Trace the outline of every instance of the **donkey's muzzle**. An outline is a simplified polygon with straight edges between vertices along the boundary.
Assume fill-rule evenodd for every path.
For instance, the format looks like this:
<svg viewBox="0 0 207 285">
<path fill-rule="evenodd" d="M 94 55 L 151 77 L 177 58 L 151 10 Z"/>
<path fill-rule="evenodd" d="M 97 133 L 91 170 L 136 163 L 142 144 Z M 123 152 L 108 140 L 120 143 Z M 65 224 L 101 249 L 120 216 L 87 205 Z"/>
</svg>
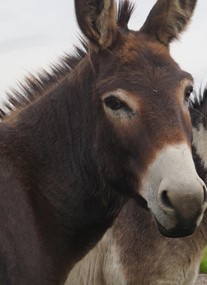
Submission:
<svg viewBox="0 0 207 285">
<path fill-rule="evenodd" d="M 181 143 L 180 145 L 167 147 L 160 152 L 147 171 L 145 179 L 143 183 L 142 197 L 146 199 L 149 208 L 156 220 L 160 231 L 163 235 L 171 237 L 180 237 L 190 235 L 200 223 L 203 217 L 203 214 L 207 206 L 207 194 L 206 187 L 203 181 L 201 180 L 196 172 L 189 146 Z"/>
<path fill-rule="evenodd" d="M 178 237 L 185 236 L 189 235 L 193 233 L 197 225 L 200 223 L 202 215 L 206 207 L 206 187 L 203 181 L 199 178 L 187 181 L 183 181 L 183 184 L 178 178 L 178 182 L 176 179 L 173 181 L 165 179 L 161 182 L 160 187 L 158 193 L 158 200 L 161 210 L 169 217 L 174 217 L 175 222 L 175 226 L 171 229 L 166 230 L 166 233 L 160 226 L 159 228 L 161 232 L 165 235 L 173 237 L 173 236 Z"/>
</svg>

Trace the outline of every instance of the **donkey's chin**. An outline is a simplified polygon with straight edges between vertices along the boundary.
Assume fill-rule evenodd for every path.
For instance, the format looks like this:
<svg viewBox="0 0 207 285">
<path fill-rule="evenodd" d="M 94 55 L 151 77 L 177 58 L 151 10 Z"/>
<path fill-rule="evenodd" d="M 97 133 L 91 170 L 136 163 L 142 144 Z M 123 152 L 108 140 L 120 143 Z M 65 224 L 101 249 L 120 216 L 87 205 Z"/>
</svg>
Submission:
<svg viewBox="0 0 207 285">
<path fill-rule="evenodd" d="M 174 227 L 175 228 L 168 229 L 161 225 L 155 218 L 155 220 L 157 224 L 159 232 L 164 236 L 170 238 L 180 238 L 189 236 L 193 234 L 194 233 L 197 226 L 197 224 L 196 223 L 184 224 L 180 224 Z"/>
</svg>

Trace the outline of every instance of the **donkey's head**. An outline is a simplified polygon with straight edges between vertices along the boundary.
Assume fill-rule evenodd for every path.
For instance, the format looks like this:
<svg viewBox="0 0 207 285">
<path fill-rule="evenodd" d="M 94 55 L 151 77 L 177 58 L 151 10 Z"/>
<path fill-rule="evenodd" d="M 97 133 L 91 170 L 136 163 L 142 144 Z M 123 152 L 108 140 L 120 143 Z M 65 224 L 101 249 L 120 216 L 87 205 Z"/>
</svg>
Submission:
<svg viewBox="0 0 207 285">
<path fill-rule="evenodd" d="M 117 17 L 115 4 L 113 0 L 75 0 L 78 24 L 89 41 L 89 50 L 88 59 L 93 66 L 95 82 L 93 89 L 93 95 L 99 103 L 99 119 L 102 125 L 101 131 L 96 132 L 98 144 L 103 146 L 100 150 L 104 164 L 103 168 L 112 186 L 122 189 L 124 184 L 126 193 L 132 195 L 136 193 L 145 199 L 162 233 L 167 236 L 184 236 L 192 233 L 202 217 L 206 204 L 206 187 L 196 173 L 191 152 L 191 122 L 188 109 L 188 99 L 193 89 L 193 81 L 191 75 L 181 70 L 171 57 L 169 53 L 169 44 L 184 30 L 190 19 L 197 0 L 158 0 L 141 29 L 137 31 L 128 30 L 128 22 L 133 8 L 126 0 L 122 3 Z"/>
<path fill-rule="evenodd" d="M 197 170 L 200 177 L 206 182 L 207 182 L 207 89 L 205 89 L 202 95 L 201 90 L 199 96 L 194 98 L 191 104 L 190 112 L 191 114 L 193 129 L 193 139 L 192 143 L 193 149 L 193 155 L 196 167 Z"/>
</svg>

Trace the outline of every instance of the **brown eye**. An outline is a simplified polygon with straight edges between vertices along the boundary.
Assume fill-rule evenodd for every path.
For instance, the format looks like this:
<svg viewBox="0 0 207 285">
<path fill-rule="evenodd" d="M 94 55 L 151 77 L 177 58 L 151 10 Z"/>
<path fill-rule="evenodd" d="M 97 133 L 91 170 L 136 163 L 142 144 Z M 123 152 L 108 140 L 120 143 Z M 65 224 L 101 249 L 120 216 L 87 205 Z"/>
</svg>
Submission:
<svg viewBox="0 0 207 285">
<path fill-rule="evenodd" d="M 116 97 L 114 96 L 110 96 L 104 99 L 104 101 L 105 105 L 111 109 L 115 111 L 122 109 L 126 110 L 130 110 L 128 106 L 123 102 Z"/>
<path fill-rule="evenodd" d="M 185 92 L 185 99 L 189 99 L 189 98 L 193 92 L 193 90 L 194 90 L 192 85 L 190 85 L 186 87 Z"/>
</svg>

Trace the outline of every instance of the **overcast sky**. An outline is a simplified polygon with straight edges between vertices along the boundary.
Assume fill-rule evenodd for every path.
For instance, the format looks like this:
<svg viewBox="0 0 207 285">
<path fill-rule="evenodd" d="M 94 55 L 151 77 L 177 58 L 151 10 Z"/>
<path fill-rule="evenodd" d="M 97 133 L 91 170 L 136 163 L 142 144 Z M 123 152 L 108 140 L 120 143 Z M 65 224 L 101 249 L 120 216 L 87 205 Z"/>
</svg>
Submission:
<svg viewBox="0 0 207 285">
<path fill-rule="evenodd" d="M 52 62 L 56 62 L 58 57 L 62 55 L 64 51 L 68 52 L 72 51 L 73 45 L 78 43 L 78 38 L 79 32 L 75 19 L 73 1 L 69 0 L 5 0 L 7 1 L 0 0 L 0 98 L 5 92 L 5 90 L 15 86 L 16 82 L 22 79 L 27 72 L 40 71 L 42 66 L 46 67 Z M 180 65 L 184 69 L 192 74 L 195 78 L 198 85 L 202 81 L 207 83 L 207 0 L 198 0 L 198 4 L 193 18 L 191 24 L 188 29 L 182 36 L 179 42 L 174 43 L 171 48 L 172 55 Z M 154 0 L 133 0 L 136 4 L 136 9 L 133 15 L 129 26 L 134 29 L 138 29 L 143 23 L 150 9 L 156 1 Z"/>
</svg>

